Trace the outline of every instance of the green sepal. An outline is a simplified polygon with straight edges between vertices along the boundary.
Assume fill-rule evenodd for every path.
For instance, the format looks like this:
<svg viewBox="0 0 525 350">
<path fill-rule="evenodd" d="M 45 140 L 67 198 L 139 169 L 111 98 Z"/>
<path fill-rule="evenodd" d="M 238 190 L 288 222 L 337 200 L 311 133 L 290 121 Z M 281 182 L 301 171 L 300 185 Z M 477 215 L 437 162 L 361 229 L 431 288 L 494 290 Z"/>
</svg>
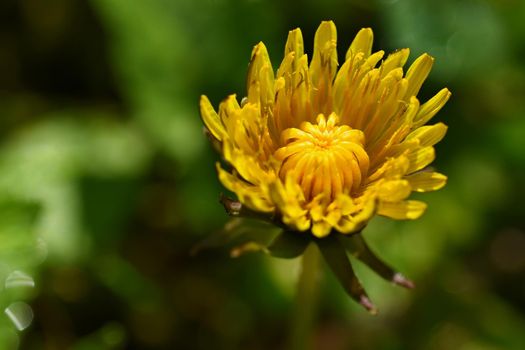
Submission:
<svg viewBox="0 0 525 350">
<path fill-rule="evenodd" d="M 352 298 L 368 310 L 372 314 L 376 314 L 377 310 L 368 297 L 364 289 L 356 275 L 353 269 L 345 248 L 339 240 L 333 234 L 325 238 L 317 240 L 318 246 L 327 264 L 339 282 L 351 298 Z"/>
<path fill-rule="evenodd" d="M 272 256 L 282 258 L 293 258 L 297 257 L 303 253 L 308 243 L 312 241 L 312 236 L 284 229 L 274 219 L 272 214 L 257 213 L 243 205 L 238 201 L 225 196 L 221 194 L 220 201 L 228 214 L 232 219 L 226 223 L 223 229 L 216 233 L 211 235 L 193 247 L 191 254 L 194 255 L 205 249 L 216 248 L 225 248 L 230 249 L 230 257 L 238 257 L 246 253 L 261 251 Z"/>
<path fill-rule="evenodd" d="M 385 263 L 373 253 L 360 233 L 352 236 L 345 236 L 341 235 L 339 239 L 348 253 L 360 260 L 380 276 L 386 280 L 403 287 L 411 289 L 415 287 L 413 282 L 408 279 L 398 272 L 393 269 Z"/>
<path fill-rule="evenodd" d="M 293 259 L 303 254 L 307 246 L 313 240 L 307 234 L 283 230 L 276 235 L 269 243 L 249 241 L 233 248 L 230 252 L 230 257 L 238 257 L 244 253 L 260 251 L 274 257 L 288 259 Z"/>
<path fill-rule="evenodd" d="M 225 225 L 223 229 L 206 237 L 206 238 L 195 245 L 191 251 L 191 255 L 195 255 L 203 250 L 212 249 L 222 249 L 231 250 L 230 255 L 235 257 L 240 255 L 246 251 L 260 250 L 270 244 L 279 233 L 279 229 L 268 223 L 257 220 L 242 218 L 231 218 Z M 237 249 L 238 253 L 234 253 Z M 261 249 L 255 249 L 257 247 Z"/>
<path fill-rule="evenodd" d="M 283 230 L 278 236 L 274 238 L 272 242 L 267 246 L 267 253 L 275 257 L 289 259 L 295 258 L 303 254 L 308 245 L 312 240 L 309 233 L 305 232 L 301 232 L 289 231 Z"/>
</svg>

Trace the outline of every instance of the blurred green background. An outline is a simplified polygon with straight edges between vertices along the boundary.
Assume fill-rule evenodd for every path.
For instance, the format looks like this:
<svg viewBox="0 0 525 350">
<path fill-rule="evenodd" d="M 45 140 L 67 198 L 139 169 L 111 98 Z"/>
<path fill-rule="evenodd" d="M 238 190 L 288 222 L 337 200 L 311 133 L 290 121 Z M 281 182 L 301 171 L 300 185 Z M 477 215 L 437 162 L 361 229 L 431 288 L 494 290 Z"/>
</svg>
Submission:
<svg viewBox="0 0 525 350">
<path fill-rule="evenodd" d="M 275 66 L 280 62 L 288 30 L 299 27 L 303 30 L 307 52 L 311 53 L 314 30 L 323 19 L 336 21 L 341 55 L 359 28 L 370 26 L 375 30 L 375 49 L 412 48 L 411 60 L 426 51 L 436 58 L 435 66 L 419 97 L 424 101 L 445 85 L 454 93 L 452 99 L 435 119 L 450 125 L 448 136 L 438 145 L 436 167 L 450 177 L 446 189 L 421 196 L 430 205 L 426 214 L 417 222 L 397 222 L 375 217 L 363 235 L 385 260 L 413 279 L 418 287 L 410 292 L 391 285 L 357 263 L 357 272 L 381 312 L 373 318 L 348 298 L 327 270 L 323 277 L 320 303 L 313 334 L 315 349 L 457 349 L 466 350 L 525 349 L 525 102 L 525 1 L 517 0 L 349 0 L 305 1 L 253 0 L 1 0 L 0 5 L 0 303 L 0 349 L 280 349 L 286 344 L 291 316 L 298 261 L 273 259 L 256 253 L 232 260 L 224 250 L 207 251 L 193 257 L 188 254 L 194 243 L 219 230 L 227 219 L 217 199 L 221 189 L 213 166 L 218 157 L 204 138 L 198 111 L 198 95 L 207 94 L 215 105 L 230 93 L 244 94 L 244 80 L 252 46 L 262 39 L 267 45 Z"/>
</svg>

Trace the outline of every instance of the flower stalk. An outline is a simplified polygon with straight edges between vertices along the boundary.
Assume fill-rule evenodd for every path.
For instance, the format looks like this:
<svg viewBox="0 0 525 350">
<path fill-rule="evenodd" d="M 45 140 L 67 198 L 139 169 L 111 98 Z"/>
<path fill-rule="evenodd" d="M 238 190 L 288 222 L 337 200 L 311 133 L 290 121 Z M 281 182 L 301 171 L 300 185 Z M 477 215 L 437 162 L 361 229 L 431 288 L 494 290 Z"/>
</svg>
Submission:
<svg viewBox="0 0 525 350">
<path fill-rule="evenodd" d="M 320 289 L 321 269 L 321 257 L 317 244 L 311 243 L 304 252 L 301 262 L 301 268 L 297 285 L 296 296 L 292 320 L 289 344 L 289 349 L 294 350 L 312 350 L 313 329 L 317 313 Z"/>
</svg>

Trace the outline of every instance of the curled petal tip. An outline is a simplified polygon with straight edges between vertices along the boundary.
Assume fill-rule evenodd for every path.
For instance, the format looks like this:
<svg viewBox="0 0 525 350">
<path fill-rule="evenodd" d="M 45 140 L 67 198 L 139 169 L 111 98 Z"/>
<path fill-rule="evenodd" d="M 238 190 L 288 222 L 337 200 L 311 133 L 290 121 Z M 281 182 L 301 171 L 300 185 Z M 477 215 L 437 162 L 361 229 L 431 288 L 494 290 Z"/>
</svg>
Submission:
<svg viewBox="0 0 525 350">
<path fill-rule="evenodd" d="M 393 276 L 392 281 L 393 283 L 400 286 L 410 289 L 414 289 L 415 288 L 415 284 L 410 280 L 405 277 L 400 273 L 397 273 Z"/>
</svg>

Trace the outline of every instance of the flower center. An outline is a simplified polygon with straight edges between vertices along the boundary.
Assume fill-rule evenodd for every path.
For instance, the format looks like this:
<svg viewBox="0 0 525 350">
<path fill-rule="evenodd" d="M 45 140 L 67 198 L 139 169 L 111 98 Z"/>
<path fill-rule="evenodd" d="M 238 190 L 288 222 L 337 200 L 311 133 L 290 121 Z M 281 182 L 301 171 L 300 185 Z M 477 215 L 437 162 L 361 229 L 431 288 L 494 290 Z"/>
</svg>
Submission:
<svg viewBox="0 0 525 350">
<path fill-rule="evenodd" d="M 305 197 L 309 201 L 323 193 L 323 199 L 333 199 L 340 193 L 348 194 L 356 191 L 360 186 L 367 173 L 369 165 L 369 158 L 364 148 L 364 136 L 363 132 L 345 125 L 338 126 L 338 116 L 333 112 L 326 121 L 324 114 L 319 114 L 316 125 L 309 122 L 303 122 L 299 128 L 290 128 L 283 131 L 281 136 L 284 146 L 275 151 L 275 157 L 282 163 L 278 175 L 283 181 L 289 176 L 302 187 Z"/>
</svg>

